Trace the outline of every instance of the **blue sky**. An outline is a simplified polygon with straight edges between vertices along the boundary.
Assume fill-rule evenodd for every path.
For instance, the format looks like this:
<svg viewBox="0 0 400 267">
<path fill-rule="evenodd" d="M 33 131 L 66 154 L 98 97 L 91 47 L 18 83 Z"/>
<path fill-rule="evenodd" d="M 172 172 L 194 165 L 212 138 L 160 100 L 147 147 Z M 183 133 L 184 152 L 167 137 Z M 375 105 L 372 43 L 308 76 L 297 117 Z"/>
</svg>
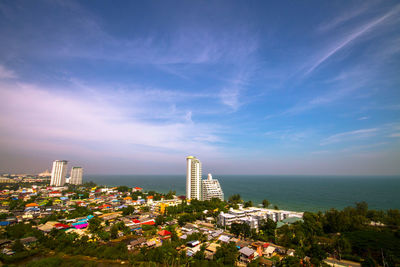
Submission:
<svg viewBox="0 0 400 267">
<path fill-rule="evenodd" d="M 194 155 L 202 160 L 204 172 L 230 174 L 400 174 L 400 5 L 398 1 L 310 1 L 304 2 L 282 1 L 277 2 L 259 1 L 126 1 L 117 3 L 108 1 L 0 1 L 0 172 L 37 172 L 50 167 L 53 159 L 66 159 L 85 168 L 86 173 L 185 173 L 185 156 Z"/>
</svg>

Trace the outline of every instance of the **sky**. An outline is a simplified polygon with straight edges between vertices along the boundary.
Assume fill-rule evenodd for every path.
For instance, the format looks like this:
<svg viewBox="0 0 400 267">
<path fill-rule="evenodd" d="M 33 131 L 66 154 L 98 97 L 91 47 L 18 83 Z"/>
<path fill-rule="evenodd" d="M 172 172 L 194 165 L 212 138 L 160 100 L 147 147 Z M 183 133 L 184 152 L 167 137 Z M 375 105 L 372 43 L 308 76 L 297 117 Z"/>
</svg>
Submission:
<svg viewBox="0 0 400 267">
<path fill-rule="evenodd" d="M 69 167 L 82 166 L 86 174 L 184 174 L 186 167 L 185 156 L 194 155 L 203 162 L 203 173 L 230 174 L 372 175 L 400 175 L 400 3 L 396 1 L 100 1 L 24 1 L 2 0 L 0 7 L 0 173 L 18 172 L 35 173 L 50 169 L 53 161 L 61 158 L 69 161 Z"/>
</svg>

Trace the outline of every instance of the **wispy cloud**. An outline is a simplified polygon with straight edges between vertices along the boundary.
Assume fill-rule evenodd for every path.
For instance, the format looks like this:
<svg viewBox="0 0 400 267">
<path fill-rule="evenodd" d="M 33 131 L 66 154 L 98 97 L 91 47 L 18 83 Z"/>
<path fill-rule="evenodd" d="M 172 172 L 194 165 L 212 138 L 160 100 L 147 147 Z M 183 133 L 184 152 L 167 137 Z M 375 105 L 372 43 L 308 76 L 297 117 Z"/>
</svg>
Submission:
<svg viewBox="0 0 400 267">
<path fill-rule="evenodd" d="M 264 136 L 270 138 L 279 139 L 283 141 L 297 142 L 300 141 L 307 139 L 314 135 L 314 131 L 312 130 L 306 130 L 302 131 L 287 129 L 289 130 L 269 131 L 264 133 Z"/>
<path fill-rule="evenodd" d="M 2 140 L 20 140 L 20 147 L 25 145 L 24 139 L 35 140 L 51 151 L 58 139 L 64 140 L 70 143 L 78 143 L 85 147 L 92 143 L 96 143 L 97 150 L 110 145 L 125 147 L 125 153 L 129 153 L 129 146 L 146 148 L 150 150 L 184 152 L 191 151 L 201 153 L 208 151 L 216 151 L 216 142 L 221 139 L 218 135 L 218 126 L 210 124 L 197 123 L 192 120 L 192 114 L 189 110 L 179 121 L 179 117 L 175 117 L 170 120 L 156 121 L 143 121 L 141 116 L 136 116 L 137 112 L 141 113 L 141 109 L 145 108 L 151 113 L 153 106 L 151 102 L 141 106 L 136 111 L 136 105 L 131 106 L 130 110 L 118 105 L 102 102 L 95 98 L 86 98 L 84 94 L 70 93 L 60 90 L 45 90 L 41 87 L 30 84 L 17 83 L 13 84 L 7 84 L 1 83 L 0 97 L 4 102 L 0 109 L 3 114 L 9 114 L 0 118 L 0 132 Z"/>
<path fill-rule="evenodd" d="M 220 96 L 221 102 L 229 107 L 235 112 L 243 103 L 240 97 L 243 92 L 248 84 L 248 80 L 250 79 L 252 72 L 252 67 L 250 67 L 244 71 L 240 71 L 234 78 L 225 82 L 226 84 L 220 92 Z M 245 66 L 241 66 L 242 69 Z"/>
<path fill-rule="evenodd" d="M 306 70 L 305 75 L 309 75 L 312 72 L 332 56 L 356 40 L 361 36 L 370 30 L 382 23 L 387 19 L 399 13 L 400 9 L 400 5 L 397 5 L 392 9 L 381 16 L 370 21 L 352 32 L 347 36 L 341 40 L 327 51 L 320 57 L 315 60 L 310 67 Z"/>
<path fill-rule="evenodd" d="M 324 32 L 329 31 L 348 22 L 357 17 L 363 14 L 372 7 L 373 3 L 365 1 L 353 8 L 348 7 L 347 6 L 345 11 L 328 22 L 324 23 L 323 23 L 317 27 L 317 31 L 320 32 Z"/>
<path fill-rule="evenodd" d="M 369 116 L 365 116 L 358 118 L 358 120 L 368 120 L 369 118 Z"/>
<path fill-rule="evenodd" d="M 367 129 L 361 129 L 352 131 L 344 132 L 333 135 L 330 136 L 324 139 L 324 140 L 319 144 L 323 146 L 341 142 L 352 141 L 359 139 L 369 138 L 370 137 L 375 136 L 379 129 L 377 128 L 371 128 Z"/>
</svg>

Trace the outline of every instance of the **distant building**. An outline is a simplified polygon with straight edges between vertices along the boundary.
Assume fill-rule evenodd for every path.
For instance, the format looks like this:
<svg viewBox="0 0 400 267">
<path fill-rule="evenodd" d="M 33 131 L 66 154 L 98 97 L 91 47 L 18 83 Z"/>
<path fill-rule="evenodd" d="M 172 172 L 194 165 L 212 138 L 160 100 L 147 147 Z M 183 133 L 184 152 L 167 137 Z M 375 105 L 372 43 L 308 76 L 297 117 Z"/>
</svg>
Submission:
<svg viewBox="0 0 400 267">
<path fill-rule="evenodd" d="M 46 171 L 38 174 L 39 177 L 51 177 L 51 173 L 47 170 Z"/>
<path fill-rule="evenodd" d="M 81 167 L 72 167 L 71 172 L 70 180 L 69 183 L 72 184 L 76 185 L 80 185 L 82 184 L 83 168 Z"/>
<path fill-rule="evenodd" d="M 0 183 L 16 183 L 17 181 L 11 178 L 5 177 L 0 177 Z"/>
<path fill-rule="evenodd" d="M 133 189 L 132 187 L 132 192 L 140 192 L 144 189 L 139 187 L 134 187 Z"/>
<path fill-rule="evenodd" d="M 51 176 L 50 186 L 64 186 L 66 178 L 67 168 L 67 161 L 65 160 L 57 160 L 53 162 L 53 166 Z"/>
<path fill-rule="evenodd" d="M 218 180 L 214 179 L 213 179 L 211 174 L 208 174 L 208 178 L 205 180 L 201 180 L 202 187 L 201 192 L 202 190 L 202 200 L 210 200 L 213 198 L 217 198 L 223 200 L 224 200 L 224 195 L 222 189 Z"/>
<path fill-rule="evenodd" d="M 186 158 L 187 162 L 187 171 L 186 192 L 186 198 L 189 199 L 196 199 L 201 200 L 201 184 L 202 170 L 201 163 L 196 157 L 192 156 L 189 156 Z"/>
</svg>

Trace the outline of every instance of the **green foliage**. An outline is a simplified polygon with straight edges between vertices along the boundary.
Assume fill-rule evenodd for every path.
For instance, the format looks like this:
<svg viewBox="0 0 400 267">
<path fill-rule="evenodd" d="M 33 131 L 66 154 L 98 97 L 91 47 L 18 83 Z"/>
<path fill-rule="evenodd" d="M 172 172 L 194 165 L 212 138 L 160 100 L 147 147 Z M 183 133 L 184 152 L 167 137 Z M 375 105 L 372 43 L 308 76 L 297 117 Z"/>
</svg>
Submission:
<svg viewBox="0 0 400 267">
<path fill-rule="evenodd" d="M 15 240 L 13 245 L 12 246 L 12 250 L 15 252 L 21 252 L 25 251 L 25 247 L 24 246 L 21 242 L 20 239 L 16 239 L 18 240 Z"/>
<path fill-rule="evenodd" d="M 9 202 L 9 209 L 12 210 L 21 210 L 25 208 L 25 204 L 27 204 L 21 199 L 13 200 L 12 198 Z"/>
<path fill-rule="evenodd" d="M 192 222 L 196 220 L 196 215 L 192 214 L 184 214 L 182 215 L 178 218 L 178 222 L 179 226 L 183 226 L 184 225 L 188 222 Z"/>
<path fill-rule="evenodd" d="M 118 192 L 126 192 L 130 191 L 130 188 L 127 186 L 120 186 L 118 187 L 117 188 Z"/>
<path fill-rule="evenodd" d="M 231 196 L 230 195 L 228 202 L 232 204 L 238 204 L 243 202 L 243 200 L 241 198 L 240 194 L 235 194 Z"/>
<path fill-rule="evenodd" d="M 301 267 L 302 265 L 300 263 L 300 259 L 296 257 L 292 256 L 287 256 L 277 265 L 280 267 Z"/>
<path fill-rule="evenodd" d="M 92 181 L 88 181 L 90 182 L 86 182 L 82 184 L 83 187 L 88 188 L 92 188 L 97 186 L 97 184 Z"/>
<path fill-rule="evenodd" d="M 19 239 L 30 236 L 34 236 L 38 238 L 42 236 L 43 234 L 38 230 L 34 228 L 33 229 L 31 224 L 18 223 L 18 224 L 7 226 L 4 235 L 5 238 L 12 239 Z"/>
<path fill-rule="evenodd" d="M 39 254 L 39 250 L 30 250 L 28 251 L 26 250 L 22 252 L 18 252 L 13 255 L 9 256 L 2 253 L 0 253 L 0 261 L 3 263 L 17 263 L 34 255 Z M 5 264 L 4 266 L 6 266 Z"/>
<path fill-rule="evenodd" d="M 11 216 L 13 215 L 9 213 L 0 213 L 0 219 L 6 219 Z"/>
<path fill-rule="evenodd" d="M 135 212 L 135 208 L 131 205 L 127 206 L 127 207 L 122 209 L 122 213 L 124 217 L 125 216 L 133 214 Z"/>
<path fill-rule="evenodd" d="M 163 225 L 166 221 L 164 216 L 162 215 L 158 215 L 155 220 L 156 225 Z"/>
<path fill-rule="evenodd" d="M 237 237 L 241 236 L 245 237 L 249 237 L 251 232 L 250 230 L 250 226 L 248 224 L 244 223 L 232 223 L 231 226 L 231 233 L 235 234 Z"/>
<path fill-rule="evenodd" d="M 253 233 L 254 238 L 258 239 L 259 240 L 275 242 L 275 232 L 277 225 L 277 223 L 273 221 L 274 220 L 268 218 L 267 220 L 262 220 L 259 225 L 259 232 L 256 234 L 254 235 Z"/>
<path fill-rule="evenodd" d="M 245 201 L 244 206 L 245 208 L 249 207 L 253 207 L 253 202 L 251 200 L 246 202 Z"/>
<path fill-rule="evenodd" d="M 75 209 L 67 214 L 67 218 L 69 219 L 73 219 L 75 218 L 87 216 L 89 215 L 93 215 L 93 211 L 90 209 L 86 207 L 76 206 L 74 206 Z"/>
<path fill-rule="evenodd" d="M 139 209 L 143 212 L 149 212 L 150 211 L 150 207 L 146 206 L 144 206 Z"/>
<path fill-rule="evenodd" d="M 381 258 L 383 253 L 385 258 L 392 261 L 394 263 L 400 263 L 400 239 L 391 231 L 386 229 L 381 231 L 371 230 L 364 230 L 345 233 L 345 237 L 348 239 L 351 244 L 353 253 L 365 258 L 370 257 L 379 262 L 382 262 Z"/>
<path fill-rule="evenodd" d="M 238 250 L 233 242 L 231 242 L 227 244 L 225 243 L 221 244 L 221 246 L 217 248 L 217 250 L 214 256 L 214 260 L 215 258 L 218 263 L 221 263 L 225 265 L 234 266 L 237 260 L 239 255 Z"/>
<path fill-rule="evenodd" d="M 88 228 L 89 232 L 93 234 L 97 234 L 98 236 L 99 232 L 104 228 L 101 226 L 102 220 L 97 217 L 95 217 L 89 220 L 89 224 Z"/>
<path fill-rule="evenodd" d="M 265 198 L 262 202 L 262 204 L 264 208 L 268 208 L 268 207 L 270 204 L 270 202 L 266 199 Z"/>
<path fill-rule="evenodd" d="M 165 199 L 169 200 L 167 199 L 173 199 L 174 197 L 175 194 L 176 196 L 176 191 L 171 191 L 171 190 L 165 195 Z"/>
<path fill-rule="evenodd" d="M 79 259 L 75 259 L 56 257 L 50 257 L 48 258 L 41 259 L 39 260 L 33 261 L 27 264 L 27 267 L 94 267 L 99 265 L 95 262 L 92 262 Z"/>
</svg>

